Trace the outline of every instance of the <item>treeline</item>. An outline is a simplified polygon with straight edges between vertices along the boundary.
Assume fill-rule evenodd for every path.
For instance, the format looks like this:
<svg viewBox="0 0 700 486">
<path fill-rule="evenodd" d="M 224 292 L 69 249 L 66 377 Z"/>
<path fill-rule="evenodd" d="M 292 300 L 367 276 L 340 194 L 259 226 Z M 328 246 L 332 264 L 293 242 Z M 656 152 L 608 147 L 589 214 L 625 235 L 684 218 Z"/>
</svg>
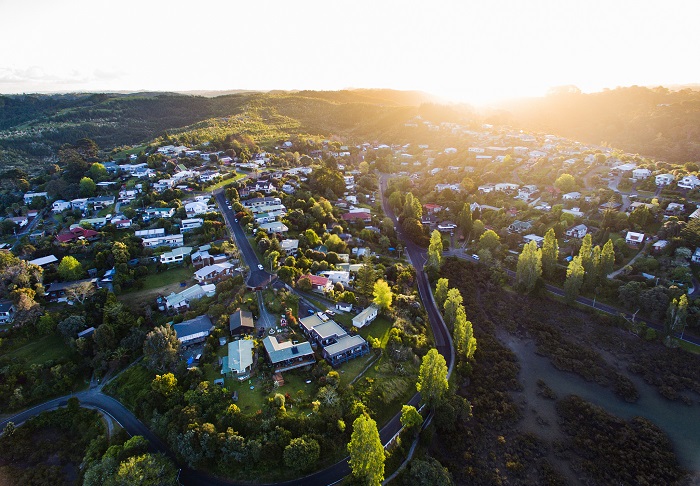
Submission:
<svg viewBox="0 0 700 486">
<path fill-rule="evenodd" d="M 553 93 L 543 98 L 530 99 L 506 106 L 506 111 L 493 118 L 525 129 L 551 133 L 592 144 L 605 144 L 630 152 L 653 157 L 670 162 L 683 163 L 700 159 L 700 92 L 687 89 L 674 91 L 661 87 L 652 89 L 635 86 L 588 94 L 584 94 L 574 90 Z"/>
</svg>

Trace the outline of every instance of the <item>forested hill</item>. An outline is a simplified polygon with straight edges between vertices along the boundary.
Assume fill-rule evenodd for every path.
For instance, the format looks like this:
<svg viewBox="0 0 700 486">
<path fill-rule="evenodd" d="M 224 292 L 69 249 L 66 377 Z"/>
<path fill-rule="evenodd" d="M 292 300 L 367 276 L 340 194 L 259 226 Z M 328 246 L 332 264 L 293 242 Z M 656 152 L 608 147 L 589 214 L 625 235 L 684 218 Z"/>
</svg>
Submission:
<svg viewBox="0 0 700 486">
<path fill-rule="evenodd" d="M 504 105 L 505 110 L 496 117 L 500 121 L 527 130 L 550 133 L 592 144 L 607 144 L 625 151 L 672 162 L 682 163 L 690 161 L 700 161 L 700 92 L 688 89 L 673 91 L 663 88 L 652 89 L 635 86 L 588 94 L 583 94 L 574 90 L 562 90 L 542 98 L 521 100 Z"/>
<path fill-rule="evenodd" d="M 292 133 L 304 132 L 327 136 L 370 133 L 378 128 L 378 124 L 405 122 L 405 116 L 416 113 L 418 105 L 431 101 L 431 97 L 423 93 L 386 90 L 313 91 L 260 93 L 251 92 L 210 97 L 165 93 L 33 95 L 0 96 L 0 166 L 30 166 L 36 161 L 49 160 L 61 145 L 85 138 L 93 139 L 104 149 L 147 142 L 166 133 L 186 133 L 195 129 L 201 136 L 208 126 L 215 131 L 231 117 L 245 114 L 259 117 L 259 121 L 278 123 Z M 443 113 L 449 118 L 460 118 L 456 111 L 446 108 Z M 241 129 L 240 124 L 234 125 L 223 130 Z"/>
</svg>

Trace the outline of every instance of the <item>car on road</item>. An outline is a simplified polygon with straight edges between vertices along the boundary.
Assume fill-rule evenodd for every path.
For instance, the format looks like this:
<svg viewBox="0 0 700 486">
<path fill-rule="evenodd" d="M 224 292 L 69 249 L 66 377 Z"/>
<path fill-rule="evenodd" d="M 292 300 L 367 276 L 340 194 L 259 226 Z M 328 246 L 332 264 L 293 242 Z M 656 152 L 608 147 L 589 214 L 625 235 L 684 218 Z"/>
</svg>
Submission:
<svg viewBox="0 0 700 486">
<path fill-rule="evenodd" d="M 259 270 L 263 270 L 264 268 L 262 264 L 259 264 L 257 265 Z"/>
<path fill-rule="evenodd" d="M 471 256 L 474 260 L 479 261 L 480 259 L 478 255 L 476 254 L 472 254 Z"/>
</svg>

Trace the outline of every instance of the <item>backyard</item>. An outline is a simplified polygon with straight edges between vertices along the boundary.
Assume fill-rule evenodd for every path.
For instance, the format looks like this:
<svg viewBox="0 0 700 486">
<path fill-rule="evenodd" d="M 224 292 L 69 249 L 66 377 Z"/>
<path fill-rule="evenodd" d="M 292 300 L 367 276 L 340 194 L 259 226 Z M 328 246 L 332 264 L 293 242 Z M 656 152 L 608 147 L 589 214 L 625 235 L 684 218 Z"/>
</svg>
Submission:
<svg viewBox="0 0 700 486">
<path fill-rule="evenodd" d="M 58 334 L 53 334 L 38 339 L 31 342 L 6 353 L 7 357 L 27 360 L 27 365 L 42 364 L 48 361 L 54 361 L 69 358 L 72 353 L 70 348 Z"/>
<path fill-rule="evenodd" d="M 134 309 L 142 309 L 143 305 L 147 304 L 154 303 L 156 298 L 160 295 L 166 296 L 173 292 L 177 293 L 192 285 L 196 282 L 192 279 L 193 271 L 191 268 L 183 267 L 175 267 L 160 273 L 150 274 L 143 278 L 143 286 L 139 289 L 132 288 L 127 291 L 122 293 L 118 298 L 130 307 Z M 181 286 L 181 282 L 187 282 L 186 286 Z"/>
</svg>

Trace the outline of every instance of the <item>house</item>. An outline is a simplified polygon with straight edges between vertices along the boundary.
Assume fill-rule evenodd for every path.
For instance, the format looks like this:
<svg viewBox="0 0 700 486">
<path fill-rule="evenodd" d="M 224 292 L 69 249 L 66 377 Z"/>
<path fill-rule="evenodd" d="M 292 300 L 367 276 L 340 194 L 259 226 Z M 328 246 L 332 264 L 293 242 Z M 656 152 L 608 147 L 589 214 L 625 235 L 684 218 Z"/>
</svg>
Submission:
<svg viewBox="0 0 700 486">
<path fill-rule="evenodd" d="M 270 181 L 264 180 L 258 180 L 255 184 L 254 190 L 258 192 L 263 192 L 266 194 L 268 194 L 275 191 L 276 190 L 274 184 L 273 185 Z"/>
<path fill-rule="evenodd" d="M 204 220 L 201 218 L 192 218 L 188 219 L 184 219 L 181 221 L 180 230 L 181 234 L 191 230 L 202 227 Z"/>
<path fill-rule="evenodd" d="M 206 202 L 194 201 L 185 204 L 185 210 L 188 217 L 192 217 L 198 215 L 204 214 L 208 212 L 208 208 Z"/>
<path fill-rule="evenodd" d="M 634 202 L 627 208 L 626 212 L 630 213 L 637 209 L 642 207 L 646 207 L 647 209 L 652 210 L 659 206 L 648 203 L 638 202 Z"/>
<path fill-rule="evenodd" d="M 436 204 L 424 204 L 423 207 L 425 213 L 434 214 L 435 214 L 443 210 L 443 206 Z"/>
<path fill-rule="evenodd" d="M 210 319 L 207 315 L 204 315 L 173 325 L 175 331 L 178 339 L 183 346 L 187 346 L 202 342 L 206 339 L 214 328 L 214 327 Z"/>
<path fill-rule="evenodd" d="M 651 176 L 651 172 L 649 169 L 645 168 L 637 168 L 632 171 L 632 177 L 636 179 L 645 179 Z"/>
<path fill-rule="evenodd" d="M 600 213 L 604 213 L 606 211 L 616 211 L 621 207 L 621 203 L 618 203 L 611 201 L 608 202 L 600 205 L 599 207 L 599 211 Z"/>
<path fill-rule="evenodd" d="M 305 318 L 300 319 L 300 326 L 304 332 L 313 342 L 322 347 L 322 355 L 333 366 L 340 364 L 354 358 L 359 357 L 369 352 L 369 346 L 362 336 L 351 336 L 338 324 L 332 320 L 324 319 L 317 315 L 313 315 Z"/>
<path fill-rule="evenodd" d="M 192 254 L 191 260 L 195 268 L 199 269 L 206 266 L 225 262 L 229 259 L 226 254 L 211 255 L 208 250 L 201 248 Z"/>
<path fill-rule="evenodd" d="M 699 208 L 695 210 L 687 217 L 690 219 L 699 219 L 700 217 L 700 208 Z"/>
<path fill-rule="evenodd" d="M 185 256 L 189 256 L 192 251 L 192 247 L 183 247 L 176 248 L 169 252 L 164 253 L 160 255 L 160 263 L 165 264 L 181 262 L 184 260 Z"/>
<path fill-rule="evenodd" d="M 206 266 L 196 271 L 193 277 L 199 282 L 211 282 L 233 274 L 234 266 L 230 263 L 224 262 Z"/>
<path fill-rule="evenodd" d="M 144 247 L 153 248 L 160 246 L 168 246 L 172 248 L 179 247 L 184 244 L 184 238 L 182 234 L 175 235 L 165 235 L 143 238 L 142 239 L 142 244 Z"/>
<path fill-rule="evenodd" d="M 39 266 L 44 267 L 52 264 L 58 262 L 58 259 L 54 254 L 31 260 L 28 263 Z"/>
<path fill-rule="evenodd" d="M 132 221 L 129 219 L 122 217 L 115 217 L 110 221 L 112 225 L 113 225 L 118 229 L 126 229 L 131 227 Z"/>
<path fill-rule="evenodd" d="M 122 203 L 128 203 L 136 199 L 136 198 L 141 191 L 140 189 L 123 189 L 119 191 L 119 201 Z"/>
<path fill-rule="evenodd" d="M 488 183 L 490 184 L 486 184 L 478 186 L 478 191 L 484 194 L 492 192 L 495 190 L 495 186 L 496 185 Z"/>
<path fill-rule="evenodd" d="M 255 331 L 255 326 L 252 313 L 239 309 L 232 314 L 231 315 L 229 321 L 229 327 L 231 335 L 251 334 Z"/>
<path fill-rule="evenodd" d="M 172 218 L 176 212 L 175 208 L 148 208 L 144 210 L 144 214 L 143 218 L 145 222 L 151 219 L 164 218 Z"/>
<path fill-rule="evenodd" d="M 279 342 L 275 336 L 269 336 L 262 340 L 266 352 L 275 372 L 282 372 L 314 364 L 316 362 L 313 350 L 309 342 L 296 343 L 291 341 Z"/>
<path fill-rule="evenodd" d="M 289 228 L 281 222 L 277 221 L 266 223 L 259 225 L 259 229 L 264 231 L 269 234 L 278 233 L 286 233 Z"/>
<path fill-rule="evenodd" d="M 29 223 L 29 220 L 27 216 L 19 216 L 17 217 L 11 217 L 6 219 L 10 221 L 11 221 L 15 224 L 21 228 L 25 226 Z"/>
<path fill-rule="evenodd" d="M 63 200 L 58 200 L 52 203 L 52 212 L 56 214 L 60 213 L 66 210 L 71 208 L 71 202 L 70 202 Z"/>
<path fill-rule="evenodd" d="M 2 302 L 0 305 L 0 324 L 10 323 L 14 318 L 15 310 L 14 306 L 12 302 Z"/>
<path fill-rule="evenodd" d="M 515 191 L 519 188 L 519 184 L 509 183 L 497 183 L 494 187 L 495 191 L 510 193 Z"/>
<path fill-rule="evenodd" d="M 67 232 L 62 233 L 56 236 L 56 240 L 60 243 L 67 243 L 74 242 L 80 240 L 86 240 L 91 241 L 95 240 L 99 238 L 99 234 L 96 230 L 86 229 L 79 226 L 71 229 Z"/>
<path fill-rule="evenodd" d="M 372 216 L 369 210 L 363 211 L 357 211 L 353 212 L 345 213 L 341 215 L 342 219 L 349 222 L 354 221 L 361 221 L 366 223 L 371 222 Z"/>
<path fill-rule="evenodd" d="M 45 290 L 45 296 L 48 301 L 53 302 L 68 302 L 69 299 L 66 296 L 67 291 L 82 284 L 88 283 L 97 288 L 99 287 L 97 278 L 91 278 L 77 281 L 61 282 L 55 282 L 48 285 Z"/>
<path fill-rule="evenodd" d="M 661 252 L 668 246 L 669 242 L 668 240 L 657 240 L 652 246 L 652 251 L 655 253 L 659 253 Z"/>
<path fill-rule="evenodd" d="M 358 335 L 353 336 L 345 335 L 338 339 L 335 343 L 323 347 L 323 356 L 333 367 L 355 358 L 363 356 L 369 352 L 369 345 L 365 339 Z"/>
<path fill-rule="evenodd" d="M 85 211 L 87 209 L 88 203 L 88 199 L 86 198 L 79 198 L 70 201 L 71 205 L 71 208 L 75 210 Z"/>
<path fill-rule="evenodd" d="M 451 184 L 441 183 L 435 185 L 435 191 L 437 192 L 441 192 L 445 190 L 450 190 L 454 192 L 461 192 L 461 186 L 458 184 Z"/>
<path fill-rule="evenodd" d="M 691 261 L 694 263 L 700 263 L 700 248 L 696 248 L 692 256 L 691 257 Z"/>
<path fill-rule="evenodd" d="M 23 195 L 24 203 L 27 205 L 31 204 L 34 198 L 43 197 L 48 200 L 48 196 L 47 192 L 28 192 Z"/>
<path fill-rule="evenodd" d="M 527 244 L 533 241 L 537 244 L 538 247 L 542 247 L 542 246 L 544 239 L 543 237 L 533 234 L 528 234 L 523 237 L 524 243 Z"/>
<path fill-rule="evenodd" d="M 588 233 L 588 229 L 586 225 L 581 224 L 571 227 L 565 231 L 566 236 L 581 239 Z"/>
<path fill-rule="evenodd" d="M 659 186 L 666 186 L 671 184 L 675 179 L 674 175 L 666 173 L 667 174 L 662 174 L 656 175 L 655 180 L 656 185 Z"/>
<path fill-rule="evenodd" d="M 299 245 L 299 239 L 285 239 L 280 242 L 281 249 L 288 255 L 294 255 L 297 253 Z"/>
<path fill-rule="evenodd" d="M 234 376 L 240 381 L 244 380 L 249 378 L 253 367 L 254 341 L 247 339 L 243 339 L 228 343 L 228 354 L 222 358 L 222 367 L 221 374 L 225 375 L 228 374 Z"/>
<path fill-rule="evenodd" d="M 217 177 L 221 177 L 221 173 L 217 171 L 206 171 L 199 174 L 199 180 L 202 182 L 209 182 L 217 178 Z"/>
<path fill-rule="evenodd" d="M 159 310 L 163 311 L 170 310 L 175 310 L 188 309 L 191 302 L 206 296 L 210 297 L 215 295 L 216 290 L 214 284 L 203 285 L 195 284 L 195 285 L 184 290 L 178 293 L 172 293 L 166 297 L 160 297 L 156 300 Z"/>
<path fill-rule="evenodd" d="M 335 305 L 336 309 L 344 312 L 351 312 L 353 307 L 354 306 L 350 303 L 339 302 Z"/>
<path fill-rule="evenodd" d="M 674 215 L 678 215 L 684 212 L 685 210 L 684 204 L 677 203 L 673 202 L 669 203 L 665 210 L 665 214 L 669 216 Z"/>
<path fill-rule="evenodd" d="M 450 221 L 445 221 L 443 222 L 438 224 L 437 229 L 441 232 L 452 232 L 457 228 L 456 224 Z"/>
<path fill-rule="evenodd" d="M 576 200 L 580 199 L 582 193 L 574 191 L 576 192 L 572 192 L 568 193 L 562 195 L 562 199 L 565 200 Z"/>
<path fill-rule="evenodd" d="M 323 276 L 329 279 L 330 283 L 333 285 L 339 283 L 346 287 L 350 284 L 350 273 L 347 271 L 341 271 L 336 270 L 332 271 L 323 271 L 318 273 L 319 276 Z"/>
<path fill-rule="evenodd" d="M 373 304 L 363 310 L 357 315 L 352 319 L 353 326 L 357 328 L 361 328 L 369 324 L 375 320 L 378 314 L 379 308 Z"/>
<path fill-rule="evenodd" d="M 301 276 L 299 280 L 303 278 L 308 278 L 311 282 L 312 287 L 312 291 L 322 293 L 326 293 L 332 290 L 333 286 L 331 282 L 328 278 L 309 274 Z"/>
<path fill-rule="evenodd" d="M 644 239 L 644 234 L 635 232 L 629 231 L 625 238 L 626 243 L 630 246 L 635 247 L 639 247 L 643 243 Z"/>
<path fill-rule="evenodd" d="M 242 204 L 245 208 L 250 209 L 254 208 L 258 206 L 263 206 L 271 204 L 281 204 L 281 199 L 276 197 L 264 197 L 262 198 L 254 198 L 243 201 L 242 200 Z"/>
<path fill-rule="evenodd" d="M 532 226 L 532 223 L 528 221 L 524 221 L 516 220 L 508 226 L 508 230 L 513 233 L 521 233 L 525 231 L 530 230 Z"/>
<path fill-rule="evenodd" d="M 677 187 L 692 190 L 700 186 L 700 178 L 694 175 L 687 175 L 677 182 Z"/>
</svg>

